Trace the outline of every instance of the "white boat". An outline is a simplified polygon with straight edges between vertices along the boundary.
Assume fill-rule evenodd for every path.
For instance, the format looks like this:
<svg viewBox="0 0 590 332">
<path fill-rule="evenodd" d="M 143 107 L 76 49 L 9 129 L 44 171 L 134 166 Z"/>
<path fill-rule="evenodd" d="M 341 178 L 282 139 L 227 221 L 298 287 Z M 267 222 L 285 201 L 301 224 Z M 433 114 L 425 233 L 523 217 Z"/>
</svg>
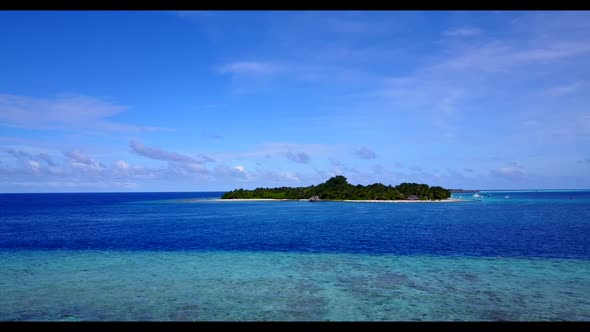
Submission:
<svg viewBox="0 0 590 332">
<path fill-rule="evenodd" d="M 507 199 L 511 196 L 507 195 L 503 198 Z"/>
<path fill-rule="evenodd" d="M 478 198 L 482 198 L 482 196 L 476 193 L 471 197 Z"/>
</svg>

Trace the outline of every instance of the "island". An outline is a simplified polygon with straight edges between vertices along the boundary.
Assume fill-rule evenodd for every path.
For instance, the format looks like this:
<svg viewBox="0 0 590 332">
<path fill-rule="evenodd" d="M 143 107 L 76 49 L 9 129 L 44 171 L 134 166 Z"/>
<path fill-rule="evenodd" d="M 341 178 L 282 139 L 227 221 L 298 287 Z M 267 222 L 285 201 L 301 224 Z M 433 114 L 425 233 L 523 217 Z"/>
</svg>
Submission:
<svg viewBox="0 0 590 332">
<path fill-rule="evenodd" d="M 445 200 L 449 199 L 451 195 L 450 191 L 439 186 L 430 186 L 426 184 L 410 183 L 402 183 L 396 186 L 386 185 L 380 183 L 376 183 L 366 186 L 349 184 L 346 178 L 341 175 L 337 175 L 318 185 L 313 185 L 306 187 L 293 187 L 259 188 L 252 190 L 238 189 L 224 193 L 220 199 L 238 199 L 299 200 L 303 199 L 311 201 L 331 200 L 348 201 L 395 201 L 399 200 L 414 201 L 424 201 Z"/>
</svg>

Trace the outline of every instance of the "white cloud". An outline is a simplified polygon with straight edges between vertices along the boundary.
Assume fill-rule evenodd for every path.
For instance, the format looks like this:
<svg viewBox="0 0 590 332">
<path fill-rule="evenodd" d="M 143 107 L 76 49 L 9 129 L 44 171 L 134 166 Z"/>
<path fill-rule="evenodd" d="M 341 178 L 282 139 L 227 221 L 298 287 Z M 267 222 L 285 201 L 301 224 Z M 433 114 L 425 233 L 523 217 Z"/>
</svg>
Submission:
<svg viewBox="0 0 590 332">
<path fill-rule="evenodd" d="M 137 169 L 129 164 L 123 160 L 117 160 L 113 163 L 112 170 L 115 175 L 122 176 L 127 176 L 131 174 L 131 172 L 135 172 Z"/>
<path fill-rule="evenodd" d="M 63 153 L 70 161 L 70 166 L 86 172 L 99 172 L 103 171 L 107 169 L 107 167 L 101 163 L 91 158 L 87 155 L 83 153 L 78 150 L 72 150 Z"/>
<path fill-rule="evenodd" d="M 442 34 L 446 36 L 457 37 L 465 37 L 476 36 L 481 34 L 481 30 L 479 28 L 473 27 L 461 27 L 457 28 L 453 28 L 445 31 Z"/>
<path fill-rule="evenodd" d="M 500 126 L 500 122 L 504 122 L 503 127 L 509 130 L 515 121 L 541 134 L 540 127 L 548 127 L 542 133 L 550 133 L 554 127 L 571 127 L 575 116 L 561 116 L 563 120 L 552 121 L 551 125 L 543 126 L 535 122 L 541 117 L 548 118 L 558 118 L 553 113 L 579 113 L 579 105 L 568 107 L 559 104 L 559 111 L 546 103 L 539 101 L 545 96 L 564 96 L 576 93 L 581 97 L 585 81 L 572 79 L 571 65 L 578 59 L 581 67 L 586 63 L 585 59 L 590 52 L 590 44 L 588 38 L 566 34 L 557 36 L 551 33 L 543 36 L 529 35 L 521 31 L 510 31 L 514 34 L 502 39 L 488 39 L 458 44 L 454 42 L 443 44 L 442 53 L 429 65 L 422 66 L 409 75 L 395 77 L 385 81 L 384 87 L 379 95 L 393 102 L 396 107 L 411 107 L 419 120 L 426 118 L 441 132 L 437 137 L 458 138 L 457 127 L 470 122 L 469 131 L 481 126 L 485 130 Z M 562 81 L 564 76 L 574 82 L 566 85 L 556 86 L 540 95 L 534 90 L 533 80 L 546 84 L 557 77 Z M 492 111 L 489 105 L 495 105 L 494 118 L 487 122 L 482 121 L 484 111 Z M 577 129 L 568 129 L 569 132 L 585 133 L 580 121 L 576 121 Z M 567 121 L 572 124 L 557 125 Z M 583 100 L 578 104 L 587 104 Z"/>
<path fill-rule="evenodd" d="M 203 165 L 199 163 L 185 163 L 187 164 L 183 164 L 183 165 L 187 170 L 198 173 L 205 174 L 209 173 L 209 170 Z"/>
<path fill-rule="evenodd" d="M 264 62 L 248 61 L 241 61 L 227 64 L 221 67 L 220 71 L 221 73 L 242 74 L 267 74 L 277 72 L 278 70 L 277 66 L 269 63 Z"/>
<path fill-rule="evenodd" d="M 457 105 L 465 95 L 465 91 L 462 89 L 457 89 L 449 92 L 449 94 L 443 97 L 438 103 L 438 107 L 444 114 L 448 115 L 452 115 L 456 110 Z"/>
<path fill-rule="evenodd" d="M 72 150 L 70 151 L 64 152 L 64 155 L 73 161 L 79 163 L 89 165 L 94 163 L 94 162 L 90 157 L 83 153 L 78 150 Z"/>
<path fill-rule="evenodd" d="M 34 155 L 31 153 L 23 151 L 24 150 L 9 148 L 4 149 L 4 151 L 19 160 L 28 160 L 41 161 L 45 162 L 48 166 L 54 166 L 56 165 L 51 156 L 45 152 L 41 152 Z"/>
<path fill-rule="evenodd" d="M 241 165 L 230 167 L 224 164 L 220 164 L 213 169 L 210 174 L 214 180 L 221 180 L 229 178 L 230 179 L 235 179 L 247 181 L 250 180 L 250 173 L 246 171 L 245 167 Z"/>
<path fill-rule="evenodd" d="M 490 174 L 493 176 L 500 177 L 512 181 L 519 181 L 524 179 L 526 175 L 526 172 L 523 166 L 515 162 L 513 162 L 510 166 L 502 167 L 497 168 L 490 171 Z"/>
<path fill-rule="evenodd" d="M 162 176 L 167 176 L 170 174 L 177 176 L 184 176 L 205 175 L 209 173 L 209 169 L 203 165 L 198 163 L 190 162 L 168 162 L 168 168 L 164 170 L 159 170 L 158 173 Z"/>
<path fill-rule="evenodd" d="M 578 81 L 568 84 L 555 86 L 551 88 L 547 89 L 546 93 L 550 96 L 553 97 L 559 97 L 572 94 L 581 90 L 584 85 L 585 81 Z"/>
<path fill-rule="evenodd" d="M 110 121 L 109 119 L 126 110 L 128 107 L 91 97 L 79 95 L 63 95 L 53 99 L 45 99 L 5 94 L 0 94 L 0 126 L 6 126 L 23 128 L 83 131 L 91 129 L 96 130 L 129 132 L 154 131 L 159 130 L 163 128 L 138 126 Z"/>
<path fill-rule="evenodd" d="M 320 155 L 328 157 L 340 154 L 346 149 L 350 149 L 350 147 L 340 144 L 305 144 L 283 143 L 265 143 L 246 150 L 210 154 L 215 159 L 223 160 L 238 159 L 246 159 L 250 160 L 255 159 L 268 159 L 277 156 L 289 158 L 289 157 L 301 161 L 311 161 L 311 155 Z"/>
<path fill-rule="evenodd" d="M 30 160 L 29 159 L 28 163 L 30 167 L 33 172 L 34 173 L 38 175 L 39 173 L 40 175 L 40 166 L 39 162 L 34 161 Z"/>
<path fill-rule="evenodd" d="M 204 155 L 200 155 L 198 160 L 189 156 L 174 152 L 164 150 L 158 147 L 151 147 L 145 146 L 140 142 L 135 140 L 131 140 L 129 144 L 132 150 L 138 154 L 151 159 L 173 162 L 195 164 L 200 164 L 215 161 L 209 157 Z"/>
<path fill-rule="evenodd" d="M 290 172 L 285 172 L 284 175 L 288 180 L 293 180 L 291 181 L 299 182 L 301 181 L 299 177 L 294 173 Z"/>
<path fill-rule="evenodd" d="M 373 151 L 364 146 L 360 148 L 356 150 L 355 149 L 355 154 L 358 158 L 368 160 L 377 158 L 376 157 L 376 153 Z"/>
<path fill-rule="evenodd" d="M 114 164 L 116 168 L 117 169 L 125 171 L 129 169 L 130 168 L 129 164 L 122 160 L 117 160 Z"/>
<path fill-rule="evenodd" d="M 272 186 L 299 185 L 302 180 L 301 175 L 295 172 L 287 171 L 278 171 L 266 169 L 257 169 L 255 173 L 251 174 L 251 182 L 256 183 L 256 186 Z"/>
<path fill-rule="evenodd" d="M 487 72 L 507 72 L 511 67 L 518 66 L 540 64 L 585 54 L 590 52 L 590 47 L 585 40 L 563 41 L 556 40 L 551 43 L 541 42 L 537 41 L 532 43 L 517 43 L 497 40 L 480 45 L 476 45 L 459 50 L 458 54 L 452 55 L 448 60 L 436 65 L 442 69 L 465 70 L 471 70 Z"/>
<path fill-rule="evenodd" d="M 355 168 L 349 166 L 340 161 L 335 159 L 331 159 L 330 161 L 331 167 L 328 172 L 331 176 L 340 175 L 346 175 L 348 176 L 353 175 L 351 176 L 361 175 L 361 172 Z"/>
<path fill-rule="evenodd" d="M 296 163 L 301 163 L 306 164 L 310 161 L 310 157 L 307 153 L 303 152 L 292 152 L 288 151 L 290 152 L 284 152 L 284 156 L 285 155 L 287 159 Z"/>
</svg>

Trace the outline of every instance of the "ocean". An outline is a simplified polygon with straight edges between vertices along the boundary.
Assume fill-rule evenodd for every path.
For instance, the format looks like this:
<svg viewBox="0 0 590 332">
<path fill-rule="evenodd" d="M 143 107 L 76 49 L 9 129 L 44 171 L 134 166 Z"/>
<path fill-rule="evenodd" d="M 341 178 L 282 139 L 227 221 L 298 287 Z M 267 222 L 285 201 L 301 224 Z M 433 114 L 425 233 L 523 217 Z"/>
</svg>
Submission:
<svg viewBox="0 0 590 332">
<path fill-rule="evenodd" d="M 218 202 L 221 192 L 165 193 L 0 194 L 0 321 L 590 321 L 590 191 L 549 191 L 483 191 L 480 198 L 467 194 L 453 194 L 466 201 L 447 203 L 381 203 L 280 201 Z"/>
</svg>

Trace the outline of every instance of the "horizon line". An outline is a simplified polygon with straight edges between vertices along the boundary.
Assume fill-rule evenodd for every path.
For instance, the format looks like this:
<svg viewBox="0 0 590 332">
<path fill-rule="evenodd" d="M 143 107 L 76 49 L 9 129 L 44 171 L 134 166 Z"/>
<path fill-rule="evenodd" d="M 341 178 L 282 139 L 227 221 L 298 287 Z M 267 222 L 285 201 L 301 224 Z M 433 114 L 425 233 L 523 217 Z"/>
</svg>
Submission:
<svg viewBox="0 0 590 332">
<path fill-rule="evenodd" d="M 194 191 L 91 191 L 69 192 L 0 192 L 0 195 L 9 194 L 105 194 L 142 193 L 219 193 L 231 191 L 236 189 L 230 190 L 216 190 Z M 513 189 L 505 188 L 503 189 L 462 189 L 462 190 L 485 191 L 549 191 L 553 190 L 558 191 L 590 191 L 590 188 L 579 189 L 565 188 L 545 188 L 537 189 L 525 188 Z M 455 189 L 450 189 L 444 188 L 450 190 L 457 190 Z"/>
</svg>

